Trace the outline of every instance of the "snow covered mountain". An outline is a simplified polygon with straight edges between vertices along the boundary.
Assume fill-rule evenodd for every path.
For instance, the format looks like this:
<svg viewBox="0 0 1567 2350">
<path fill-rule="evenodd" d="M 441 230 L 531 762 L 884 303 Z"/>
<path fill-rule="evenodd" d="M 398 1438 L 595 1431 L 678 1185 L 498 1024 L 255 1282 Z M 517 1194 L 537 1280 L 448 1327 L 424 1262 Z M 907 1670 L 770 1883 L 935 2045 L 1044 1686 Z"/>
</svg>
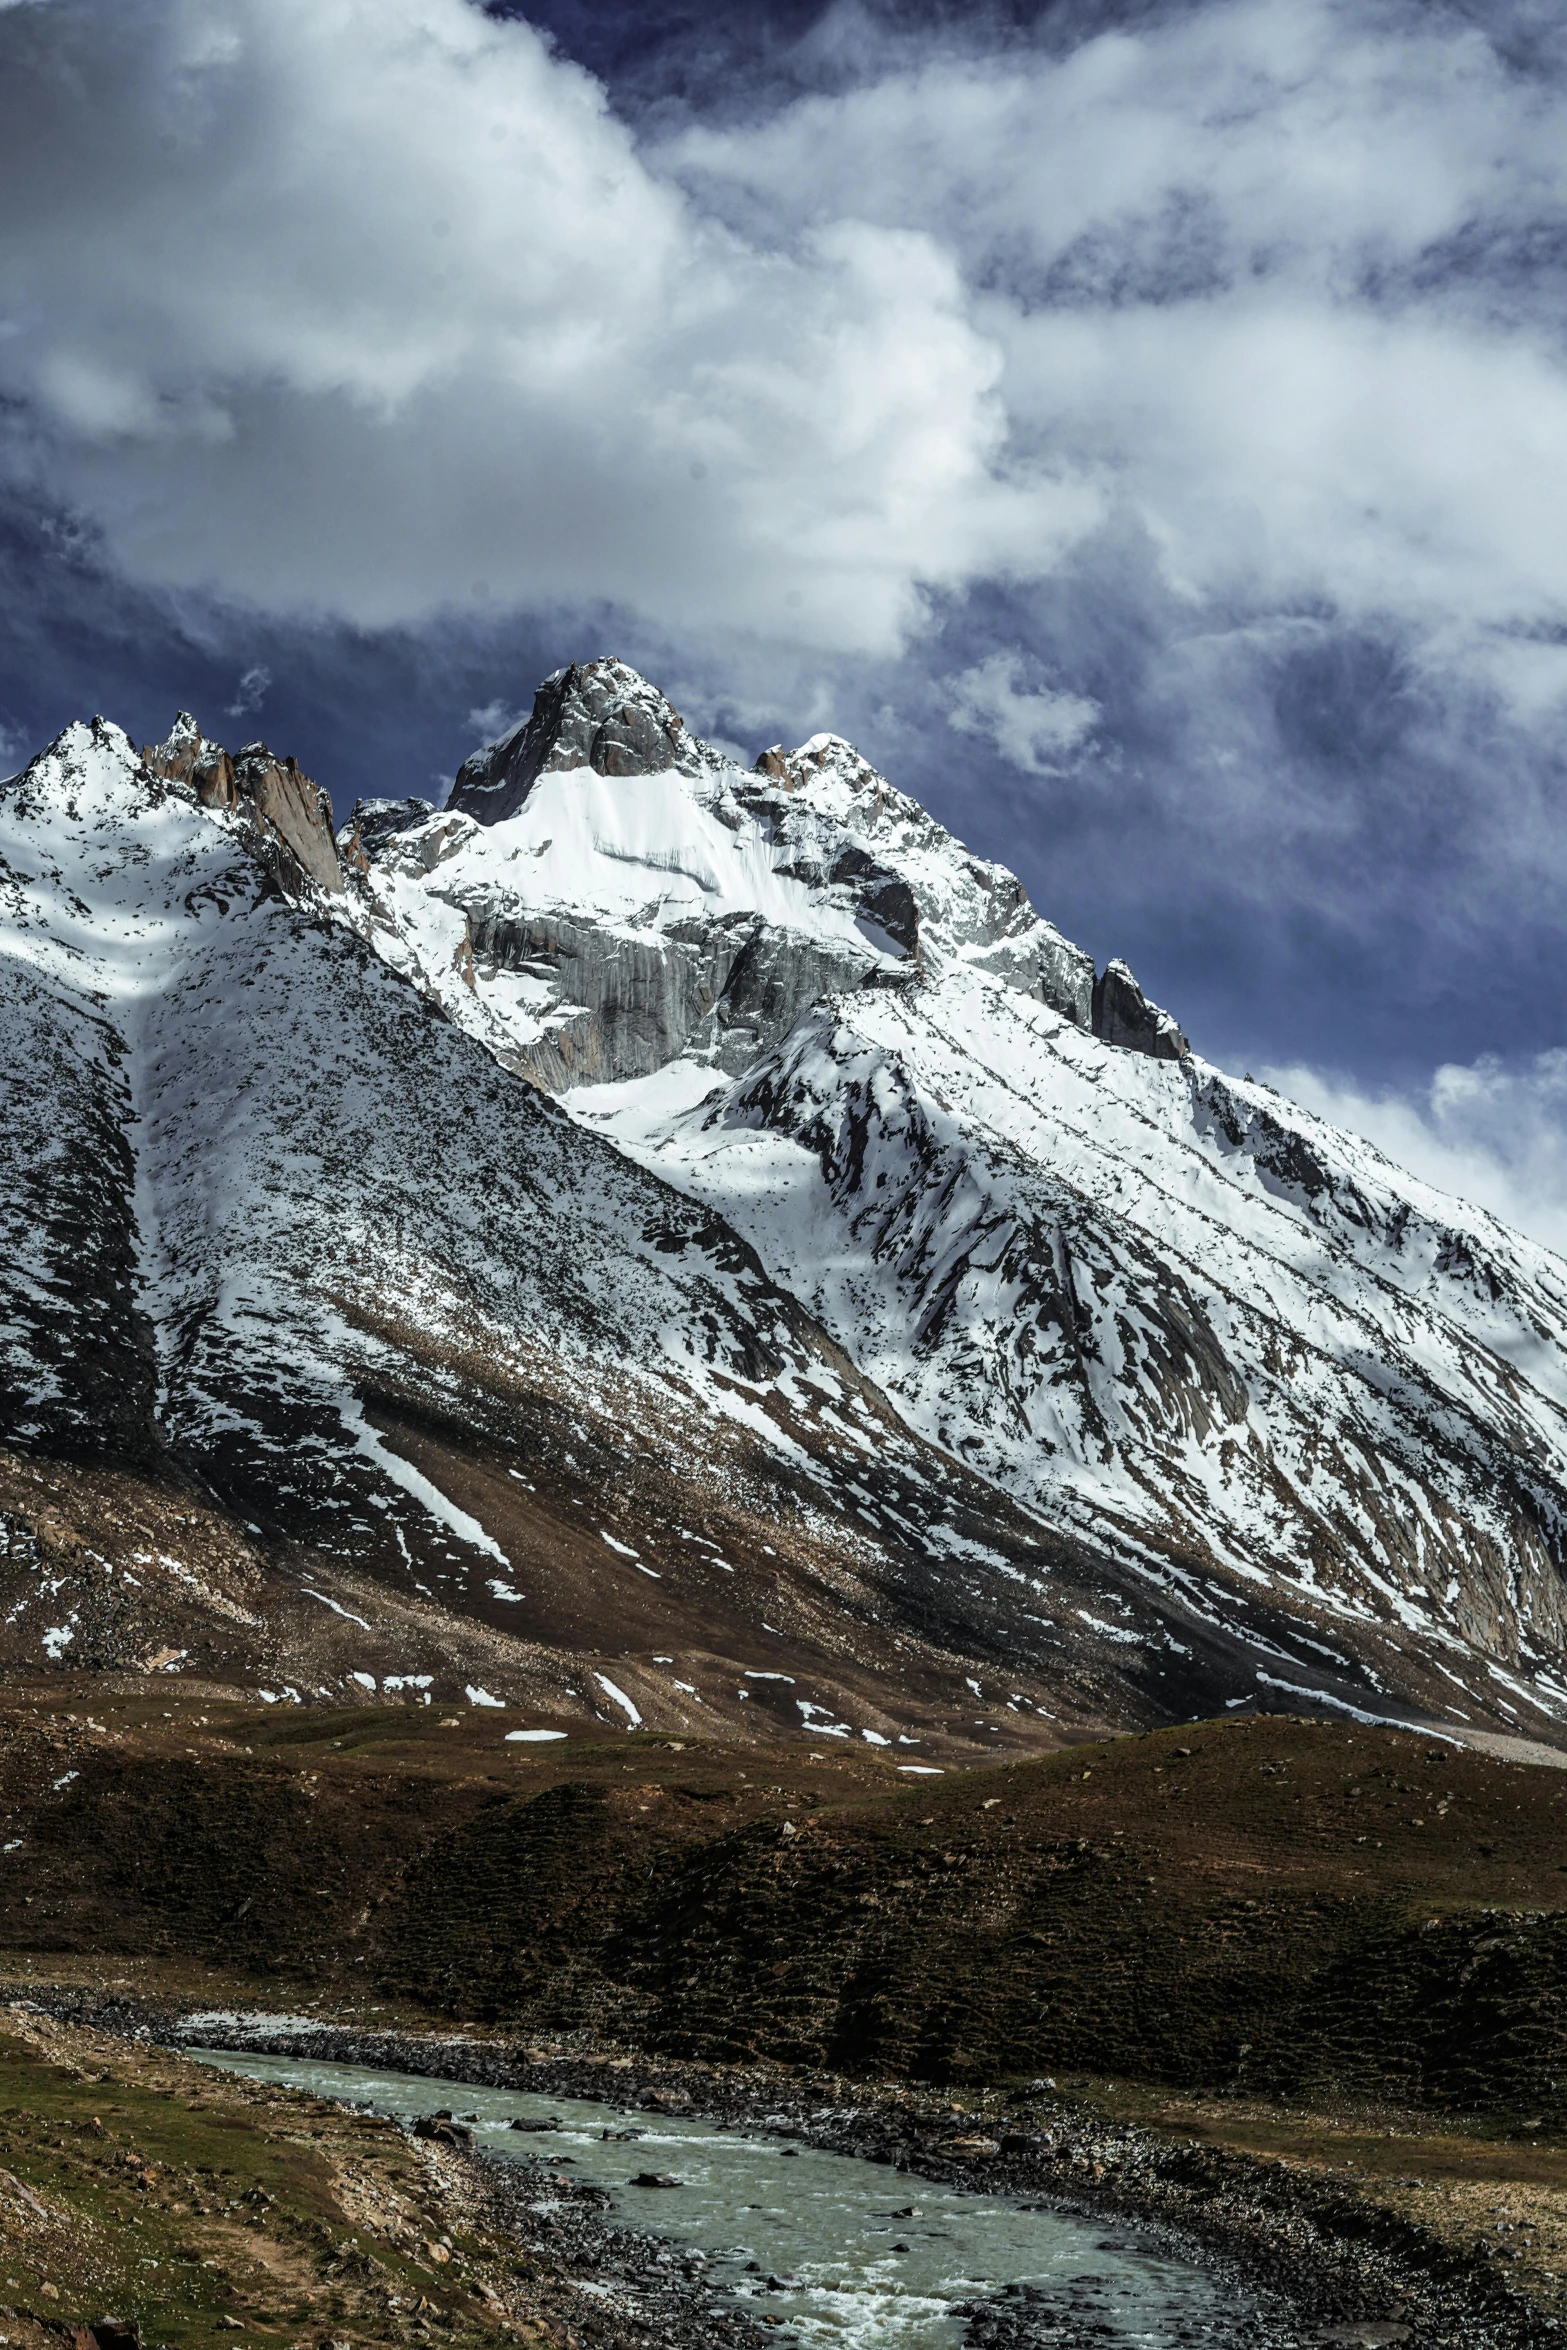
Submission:
<svg viewBox="0 0 1567 2350">
<path fill-rule="evenodd" d="M 1207 1067 L 1120 962 L 1102 972 L 1032 908 L 1013 874 L 977 859 L 833 736 L 739 767 L 695 739 L 647 681 L 605 660 L 547 680 L 530 719 L 466 763 L 445 810 L 420 800 L 362 802 L 334 842 L 323 796 L 291 761 L 207 744 L 190 717 L 142 757 L 104 721 L 72 728 L 0 792 L 0 1411 L 0 1654 L 14 1665 L 139 1664 L 287 1694 L 503 1703 L 530 1730 L 597 1720 L 862 1738 L 910 1761 L 1247 1703 L 1333 1706 L 1557 1738 L 1566 1711 L 1561 1564 L 1567 1475 L 1567 1265 L 1270 1094 Z"/>
<path fill-rule="evenodd" d="M 1563 1503 L 1567 1490 L 1567 1267 L 1552 1254 L 1399 1171 L 1367 1144 L 1205 1064 L 1121 962 L 1102 973 L 1031 907 L 1014 875 L 978 860 L 836 737 L 765 752 L 749 774 L 695 740 L 661 695 L 622 664 L 603 660 L 546 681 L 529 721 L 466 763 L 444 813 L 415 804 L 361 806 L 343 838 L 377 945 L 505 1063 L 556 1093 L 576 1119 L 726 1218 L 916 1431 L 1116 1572 L 1118 1588 L 1160 1594 L 1249 1645 L 1251 1687 L 1276 1699 L 1323 1687 L 1373 1710 L 1393 1694 L 1450 1718 L 1548 1724 L 1563 1710 Z M 1108 1633 L 1135 1637 L 1106 1596 Z"/>
<path fill-rule="evenodd" d="M 1029 1659 L 1045 1576 L 1085 1605 L 1097 1571 L 1025 1510 L 911 1429 L 727 1224 L 570 1117 L 379 955 L 373 894 L 349 887 L 315 786 L 255 745 L 230 760 L 186 722 L 143 760 L 103 721 L 74 727 L 0 793 L 0 1154 L 0 1402 L 9 1449 L 0 1465 L 1 1652 L 15 1665 L 141 1665 L 302 1697 L 355 1693 L 531 1707 L 532 1721 L 791 1726 L 883 1744 L 984 1743 L 1048 1718 L 1093 1719 L 1156 1702 L 1157 1658 L 1176 1655 L 1153 1607 L 1135 1659 L 1104 1638 L 1079 1643 L 1066 1676 Z M 1225 1641 L 1181 1645 L 1181 1683 L 1214 1695 L 1235 1677 Z M 981 1671 L 1003 1721 L 979 1722 Z"/>
</svg>

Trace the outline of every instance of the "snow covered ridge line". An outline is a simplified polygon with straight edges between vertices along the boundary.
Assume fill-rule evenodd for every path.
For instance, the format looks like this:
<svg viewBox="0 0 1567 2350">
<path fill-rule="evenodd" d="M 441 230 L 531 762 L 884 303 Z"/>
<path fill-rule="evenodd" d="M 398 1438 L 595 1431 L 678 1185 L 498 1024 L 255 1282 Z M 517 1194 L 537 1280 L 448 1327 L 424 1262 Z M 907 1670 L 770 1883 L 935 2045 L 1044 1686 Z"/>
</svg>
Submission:
<svg viewBox="0 0 1567 2350">
<path fill-rule="evenodd" d="M 116 728 L 75 727 L 0 796 L 0 1409 L 22 1448 L 190 1460 L 241 1519 L 523 1639 L 567 1558 L 594 1600 L 605 1659 L 631 1655 L 620 1628 L 653 1608 L 648 1654 L 680 1655 L 682 1608 L 735 1611 L 725 1655 L 748 1667 L 779 1633 L 773 1545 L 786 1524 L 800 1574 L 837 1576 L 864 1621 L 923 1642 L 931 1688 L 949 1686 L 953 1655 L 1055 1719 L 1133 1719 L 1275 1686 L 1361 1708 L 1556 1735 L 1567 1706 L 1567 1265 L 1270 1093 L 1205 1065 L 1117 964 L 1102 973 L 1030 905 L 1014 875 L 978 860 L 835 736 L 740 767 L 695 741 L 655 689 L 615 662 L 548 680 L 529 723 L 468 763 L 450 805 L 364 803 L 334 842 L 315 785 L 257 744 L 229 757 L 186 719 L 140 763 Z M 623 1439 L 631 1424 L 659 1521 L 693 1523 L 692 1475 L 714 1496 L 746 1490 L 759 1536 L 750 1568 L 729 1542 L 707 1580 L 646 1546 Z M 535 1465 L 580 1467 L 578 1426 L 620 1431 L 601 1453 L 616 1539 L 551 1526 L 547 1574 L 533 1573 Z M 690 1681 L 611 1662 L 618 1692 L 651 1726 Z M 807 1680 L 832 1721 L 849 1699 Z"/>
<path fill-rule="evenodd" d="M 1090 1031 L 1155 1057 L 1178 1059 L 1187 1047 L 1174 1020 L 1146 1001 L 1124 962 L 1097 976 L 1091 959 L 1037 915 L 1014 874 L 975 858 L 837 736 L 818 735 L 792 753 L 768 749 L 749 772 L 698 741 L 662 694 L 622 663 L 608 658 L 559 671 L 537 690 L 530 719 L 466 761 L 443 813 L 421 799 L 360 802 L 338 840 L 345 867 L 371 911 L 377 947 L 433 991 L 453 1017 L 548 1090 L 647 1077 L 668 1066 L 734 1076 L 785 1035 L 807 1005 L 834 991 L 923 984 L 952 963 L 987 972 Z"/>
<path fill-rule="evenodd" d="M 254 742 L 231 756 L 182 711 L 164 742 L 142 749 L 148 771 L 192 791 L 200 805 L 246 816 L 291 895 L 312 889 L 369 902 L 376 946 L 510 1063 L 554 1091 L 592 1076 L 639 1076 L 691 1052 L 731 1073 L 785 1032 L 803 1006 L 833 987 L 913 981 L 955 949 L 1117 1045 L 1169 1059 L 1188 1050 L 1175 1020 L 1147 1000 L 1123 959 L 1096 975 L 1092 961 L 1035 914 L 1014 875 L 975 859 L 838 737 L 819 734 L 790 755 L 774 745 L 748 774 L 691 735 L 666 699 L 622 662 L 606 659 L 558 671 L 538 689 L 531 718 L 464 763 L 443 817 L 424 799 L 361 801 L 335 843 L 326 796 L 295 765 Z M 440 919 L 390 886 L 395 876 L 423 884 L 439 866 Z M 479 826 L 508 832 L 466 862 L 485 868 L 474 891 L 463 859 Z M 624 794 L 583 794 L 585 777 L 637 785 L 629 830 Z M 499 859 L 530 864 L 492 889 Z M 688 788 L 649 795 L 653 777 Z"/>
<path fill-rule="evenodd" d="M 376 948 L 513 1066 L 554 1092 L 582 1081 L 648 1075 L 680 1054 L 733 1073 L 786 1031 L 805 1004 L 835 988 L 916 982 L 956 951 L 1110 1042 L 1172 1060 L 1188 1050 L 1176 1021 L 1146 999 L 1123 959 L 1097 975 L 1091 960 L 1035 914 L 1014 875 L 975 859 L 838 737 L 819 734 L 793 753 L 765 750 L 749 774 L 692 736 L 666 699 L 622 662 L 606 659 L 558 671 L 537 690 L 530 719 L 466 761 L 442 816 L 424 799 L 361 801 L 335 842 L 325 795 L 287 759 L 254 742 L 231 756 L 182 711 L 164 742 L 141 752 L 148 771 L 193 793 L 199 805 L 245 817 L 291 896 L 316 891 L 366 907 Z"/>
<path fill-rule="evenodd" d="M 600 660 L 547 679 L 528 721 L 469 759 L 443 813 L 416 802 L 363 804 L 343 837 L 374 912 L 374 936 L 505 1062 L 561 1095 L 572 1114 L 721 1212 L 920 1431 L 1063 1529 L 1070 1527 L 1215 1622 L 1248 1621 L 1273 1666 L 1369 1664 L 1372 1706 L 1398 1655 L 1429 1643 L 1431 1703 L 1567 1712 L 1561 1567 L 1567 1523 L 1567 1267 L 1484 1216 L 1406 1177 L 1366 1144 L 1200 1062 L 1120 961 L 1102 972 L 1033 909 L 1013 874 L 978 860 L 835 736 L 765 752 L 749 774 L 696 741 L 661 694 L 621 663 Z"/>
</svg>

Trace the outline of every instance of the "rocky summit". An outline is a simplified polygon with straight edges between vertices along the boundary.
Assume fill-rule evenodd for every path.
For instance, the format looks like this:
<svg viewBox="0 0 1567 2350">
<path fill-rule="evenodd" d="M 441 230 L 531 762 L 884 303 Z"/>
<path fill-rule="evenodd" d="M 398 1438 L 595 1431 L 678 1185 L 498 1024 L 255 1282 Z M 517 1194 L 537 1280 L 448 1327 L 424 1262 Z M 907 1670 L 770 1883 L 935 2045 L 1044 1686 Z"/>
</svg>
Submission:
<svg viewBox="0 0 1567 2350">
<path fill-rule="evenodd" d="M 901 1772 L 1239 1708 L 1426 1724 L 1455 1739 L 1567 1743 L 1562 1567 L 1567 1486 L 1567 1264 L 1262 1087 L 1208 1065 L 1120 959 L 1097 971 L 1002 867 L 977 858 L 835 735 L 734 764 L 624 663 L 598 659 L 545 680 L 528 719 L 465 763 L 444 809 L 418 797 L 361 802 L 334 837 L 326 795 L 291 759 L 209 743 L 188 713 L 143 753 L 104 720 L 73 726 L 0 791 L 0 1223 L 0 1641 L 13 1668 L 156 1670 L 291 1704 L 353 1699 L 503 1709 L 528 1739 L 589 1725 L 871 1749 Z"/>
</svg>

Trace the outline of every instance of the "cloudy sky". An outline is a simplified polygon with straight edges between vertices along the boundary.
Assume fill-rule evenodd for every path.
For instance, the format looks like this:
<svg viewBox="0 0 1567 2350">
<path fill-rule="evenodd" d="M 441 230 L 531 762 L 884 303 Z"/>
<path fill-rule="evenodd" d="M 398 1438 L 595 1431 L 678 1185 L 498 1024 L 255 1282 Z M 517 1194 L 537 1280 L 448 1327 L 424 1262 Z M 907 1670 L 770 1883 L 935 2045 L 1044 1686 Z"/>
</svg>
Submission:
<svg viewBox="0 0 1567 2350">
<path fill-rule="evenodd" d="M 347 808 L 358 793 L 442 790 L 457 762 L 562 660 L 618 650 L 663 683 L 695 725 L 746 749 L 835 727 L 981 849 L 1018 867 L 1040 906 L 1101 959 L 1121 952 L 1210 1057 L 1274 1076 L 1422 1168 L 1567 1247 L 1567 24 L 1557 0 L 1105 0 L 833 0 L 539 0 L 0 0 L 0 761 L 10 765 L 90 708 L 148 735 L 188 703 L 213 735 L 293 750 Z"/>
</svg>

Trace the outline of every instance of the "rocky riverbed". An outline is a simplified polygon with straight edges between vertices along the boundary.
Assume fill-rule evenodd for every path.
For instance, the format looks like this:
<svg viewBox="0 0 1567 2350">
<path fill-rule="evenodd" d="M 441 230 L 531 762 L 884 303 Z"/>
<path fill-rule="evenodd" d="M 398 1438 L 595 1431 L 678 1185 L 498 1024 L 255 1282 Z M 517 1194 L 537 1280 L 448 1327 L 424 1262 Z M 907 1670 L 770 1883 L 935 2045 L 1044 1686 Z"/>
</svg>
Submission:
<svg viewBox="0 0 1567 2350">
<path fill-rule="evenodd" d="M 1409 2350 L 1542 2350 L 1563 2340 L 1559 2319 L 1529 2302 L 1490 2262 L 1466 2255 L 1343 2181 L 1305 2164 L 1269 2161 L 1115 2122 L 1045 2079 L 1019 2093 L 973 2096 L 960 2103 L 935 2089 L 851 2082 L 832 2075 L 678 2062 L 615 2049 L 464 2034 L 368 2030 L 259 2013 L 214 2015 L 189 2007 L 40 1989 L 39 2003 L 121 2035 L 266 2052 L 701 2117 L 730 2128 L 772 2133 L 967 2190 L 1030 2198 L 1152 2231 L 1172 2254 L 1198 2260 L 1246 2285 L 1256 2312 L 1233 2338 L 1254 2350 L 1312 2343 L 1409 2344 Z M 552 2253 L 569 2272 L 612 2278 L 639 2322 L 671 2344 L 754 2338 L 757 2314 L 722 2305 L 706 2288 L 699 2268 L 613 2225 L 594 2192 L 566 2191 L 550 2223 L 559 2233 Z M 1105 2339 L 1103 2314 L 1085 2291 L 1076 2310 L 1056 2296 L 1017 2292 L 972 2307 L 968 2335 L 977 2350 L 1079 2350 Z M 530 2228 L 526 2170 L 482 2163 L 484 2176 L 504 2167 L 509 2177 L 491 2190 L 509 2199 L 517 2228 Z"/>
<path fill-rule="evenodd" d="M 571 2336 L 605 2350 L 696 2350 L 709 2343 L 716 2350 L 755 2346 L 768 2338 L 768 2329 L 707 2279 L 705 2257 L 618 2223 L 610 2213 L 608 2194 L 589 2183 L 569 2180 L 537 2157 L 518 2163 L 471 2157 L 471 2193 L 495 2232 L 503 2232 L 532 2257 L 536 2277 L 549 2279 L 541 2294 Z"/>
</svg>

